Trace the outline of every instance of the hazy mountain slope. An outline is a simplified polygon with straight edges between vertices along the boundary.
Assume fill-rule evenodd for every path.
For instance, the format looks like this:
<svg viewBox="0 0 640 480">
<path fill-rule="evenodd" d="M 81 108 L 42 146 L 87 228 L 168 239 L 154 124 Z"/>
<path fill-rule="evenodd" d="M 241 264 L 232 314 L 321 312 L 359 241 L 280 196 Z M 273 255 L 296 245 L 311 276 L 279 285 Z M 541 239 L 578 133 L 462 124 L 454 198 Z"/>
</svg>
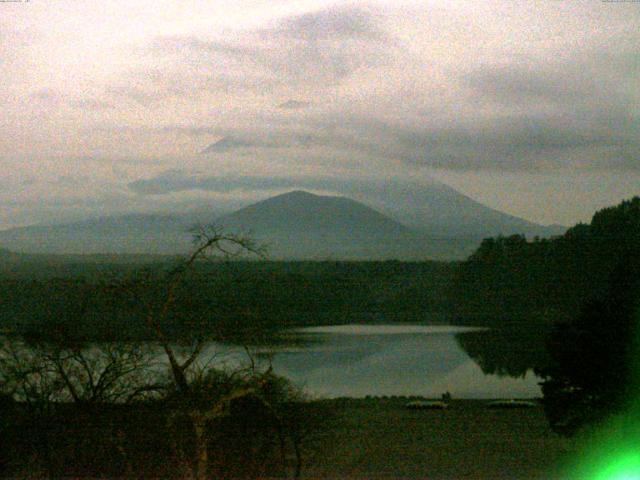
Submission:
<svg viewBox="0 0 640 480">
<path fill-rule="evenodd" d="M 435 181 L 428 183 L 412 183 L 391 180 L 385 183 L 384 188 L 374 193 L 366 192 L 354 195 L 356 199 L 365 201 L 386 214 L 410 227 L 436 237 L 461 237 L 484 238 L 498 235 L 525 234 L 529 236 L 544 236 L 559 235 L 566 231 L 566 227 L 557 225 L 543 226 L 488 207 L 470 198 L 445 184 Z"/>
<path fill-rule="evenodd" d="M 563 233 L 564 227 L 544 227 L 489 208 L 438 182 L 423 184 L 402 182 L 390 180 L 377 188 L 354 191 L 353 195 L 358 201 L 346 197 L 324 196 L 298 191 L 275 196 L 226 214 L 208 207 L 177 214 L 135 214 L 97 218 L 61 225 L 33 226 L 0 231 L 0 247 L 23 253 L 90 254 L 102 253 L 163 254 L 185 253 L 192 247 L 190 229 L 195 224 L 216 222 L 224 225 L 231 231 L 245 231 L 269 245 L 271 258 L 318 259 L 400 259 L 407 260 L 463 258 L 473 252 L 483 238 L 499 235 L 521 234 L 547 236 Z"/>
<path fill-rule="evenodd" d="M 348 198 L 316 195 L 301 191 L 293 191 L 256 203 L 219 219 L 218 223 L 224 226 L 227 230 L 248 232 L 256 239 L 267 244 L 271 258 L 294 259 L 410 259 L 443 258 L 442 252 L 434 251 L 417 232 L 365 205 Z M 448 253 L 447 258 L 456 257 Z"/>
<path fill-rule="evenodd" d="M 151 214 L 131 214 L 120 216 L 95 218 L 61 225 L 39 225 L 0 231 L 0 245 L 11 250 L 27 253 L 65 253 L 84 254 L 107 253 L 146 253 L 151 254 L 185 252 L 193 242 L 190 228 L 201 220 L 202 214 L 163 215 Z M 212 213 L 210 217 L 212 221 L 217 215 Z"/>
<path fill-rule="evenodd" d="M 259 235 L 268 234 L 305 236 L 318 235 L 344 240 L 386 237 L 393 237 L 412 234 L 410 229 L 363 204 L 344 197 L 321 196 L 301 191 L 294 191 L 258 202 L 219 219 L 220 223 L 230 229 L 248 229 Z"/>
<path fill-rule="evenodd" d="M 392 259 L 414 260 L 432 258 L 459 258 L 472 251 L 477 246 L 466 241 L 459 242 L 449 239 L 445 242 L 434 241 L 365 205 L 344 197 L 321 196 L 299 191 L 295 191 L 255 203 L 230 214 L 219 216 L 215 222 L 233 232 L 249 232 L 255 239 L 268 246 L 269 257 L 276 259 Z M 191 235 L 188 230 L 196 223 L 211 223 L 216 214 L 197 210 L 188 214 L 174 215 L 130 215 L 92 219 L 63 225 L 36 226 L 0 231 L 0 246 L 24 253 L 88 254 L 105 253 L 171 254 L 187 252 L 191 247 Z"/>
</svg>

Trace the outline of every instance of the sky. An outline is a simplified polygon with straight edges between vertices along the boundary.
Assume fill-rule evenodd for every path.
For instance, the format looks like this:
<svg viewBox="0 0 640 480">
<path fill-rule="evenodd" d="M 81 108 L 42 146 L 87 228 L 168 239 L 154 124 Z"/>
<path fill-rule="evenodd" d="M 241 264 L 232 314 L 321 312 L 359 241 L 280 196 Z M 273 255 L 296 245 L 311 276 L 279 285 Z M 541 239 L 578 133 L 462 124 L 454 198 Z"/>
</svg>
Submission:
<svg viewBox="0 0 640 480">
<path fill-rule="evenodd" d="M 235 0 L 231 1 L 151 0 L 33 0 L 22 2 L 0 2 L 0 229 L 36 223 L 54 223 L 92 216 L 134 212 L 179 211 L 206 204 L 228 206 L 311 184 L 313 192 L 350 194 L 350 185 L 382 185 L 386 182 L 442 182 L 491 207 L 543 224 L 587 222 L 595 210 L 640 193 L 640 3 L 572 0 L 400 1 Z"/>
</svg>

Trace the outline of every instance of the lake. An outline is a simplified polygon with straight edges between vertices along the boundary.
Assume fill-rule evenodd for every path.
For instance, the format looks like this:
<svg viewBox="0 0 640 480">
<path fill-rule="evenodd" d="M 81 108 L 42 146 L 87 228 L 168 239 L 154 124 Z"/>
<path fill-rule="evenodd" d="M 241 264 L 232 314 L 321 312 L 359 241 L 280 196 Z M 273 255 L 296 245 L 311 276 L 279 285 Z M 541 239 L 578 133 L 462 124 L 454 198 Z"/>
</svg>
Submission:
<svg viewBox="0 0 640 480">
<path fill-rule="evenodd" d="M 496 336 L 496 331 L 470 327 L 410 325 L 362 325 L 358 324 L 301 328 L 287 331 L 285 342 L 273 347 L 261 347 L 255 350 L 258 361 L 263 362 L 270 360 L 275 373 L 286 377 L 312 397 L 412 396 L 439 397 L 448 390 L 454 398 L 526 398 L 541 397 L 539 378 L 529 371 L 526 366 L 529 336 L 516 334 L 509 337 Z M 236 368 L 247 365 L 248 357 L 244 349 L 236 346 L 211 342 L 204 348 L 199 363 L 220 367 Z M 166 369 L 166 358 L 157 342 L 149 343 L 154 360 L 152 368 L 157 372 Z M 486 371 L 516 372 L 527 373 L 519 376 L 485 374 L 468 352 L 483 363 Z M 179 357 L 184 356 L 190 349 L 174 345 Z M 95 347 L 88 347 L 88 352 L 98 355 L 99 350 Z M 28 353 L 31 347 L 18 345 L 18 349 Z M 513 369 L 521 360 L 525 360 L 525 367 Z M 527 344 L 526 350 L 518 345 L 518 340 Z"/>
<path fill-rule="evenodd" d="M 351 397 L 405 395 L 421 395 L 427 397 L 438 397 L 447 390 L 455 398 L 526 398 L 541 397 L 539 379 L 531 371 L 522 378 L 484 374 L 481 369 L 460 346 L 456 339 L 457 334 L 481 330 L 477 328 L 448 326 L 396 325 L 340 325 L 298 329 L 294 332 L 310 342 L 308 346 L 277 349 L 272 361 L 275 372 L 288 378 L 312 396 L 331 397 Z"/>
</svg>

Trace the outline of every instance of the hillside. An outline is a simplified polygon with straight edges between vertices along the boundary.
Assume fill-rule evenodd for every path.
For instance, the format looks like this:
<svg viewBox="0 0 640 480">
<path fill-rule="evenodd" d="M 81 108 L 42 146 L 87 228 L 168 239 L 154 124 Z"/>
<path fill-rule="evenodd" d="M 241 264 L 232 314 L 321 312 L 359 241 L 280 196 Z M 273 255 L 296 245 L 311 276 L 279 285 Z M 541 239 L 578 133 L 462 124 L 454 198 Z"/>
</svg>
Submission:
<svg viewBox="0 0 640 480">
<path fill-rule="evenodd" d="M 590 224 L 579 224 L 569 229 L 563 236 L 548 240 L 527 241 L 523 236 L 514 236 L 485 239 L 475 253 L 461 265 L 457 282 L 458 298 L 463 299 L 458 308 L 459 318 L 474 323 L 499 323 L 507 320 L 512 323 L 534 318 L 543 322 L 570 318 L 587 301 L 606 293 L 612 273 L 621 265 L 640 259 L 640 196 L 613 207 L 607 208 L 595 213 Z"/>
<path fill-rule="evenodd" d="M 60 225 L 38 225 L 0 231 L 0 245 L 13 251 L 22 253 L 95 255 L 100 254 L 170 255 L 186 253 L 192 246 L 190 230 L 195 224 L 215 222 L 224 225 L 231 231 L 247 232 L 268 246 L 270 257 L 274 259 L 409 260 L 437 259 L 442 260 L 462 259 L 471 254 L 485 237 L 500 234 L 551 235 L 563 232 L 562 228 L 544 227 L 488 208 L 437 182 L 427 185 L 398 184 L 391 181 L 378 189 L 375 197 L 362 194 L 355 199 L 339 196 L 323 196 L 301 191 L 295 191 L 268 198 L 230 213 L 208 207 L 175 214 L 133 214 L 96 218 Z"/>
<path fill-rule="evenodd" d="M 272 258 L 302 259 L 306 258 L 319 259 L 425 259 L 430 249 L 427 241 L 409 228 L 363 204 L 344 197 L 322 196 L 300 191 L 295 191 L 267 199 L 220 218 L 218 222 L 230 231 L 244 231 L 269 246 L 269 253 Z M 439 252 L 431 252 L 437 258 Z"/>
</svg>

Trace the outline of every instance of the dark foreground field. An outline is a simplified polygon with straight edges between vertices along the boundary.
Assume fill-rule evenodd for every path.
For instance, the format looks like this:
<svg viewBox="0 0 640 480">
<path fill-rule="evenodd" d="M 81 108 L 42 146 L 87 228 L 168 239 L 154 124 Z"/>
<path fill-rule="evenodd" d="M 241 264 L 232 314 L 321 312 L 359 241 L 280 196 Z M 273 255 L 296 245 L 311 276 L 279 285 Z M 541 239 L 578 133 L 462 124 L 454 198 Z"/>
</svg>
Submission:
<svg viewBox="0 0 640 480">
<path fill-rule="evenodd" d="M 496 410 L 487 408 L 485 401 L 469 400 L 454 400 L 447 410 L 412 411 L 404 408 L 405 400 L 393 399 L 331 400 L 340 419 L 338 432 L 334 432 L 330 444 L 323 448 L 322 455 L 305 468 L 304 475 L 308 478 L 399 478 L 434 479 L 561 479 L 560 462 L 575 449 L 573 442 L 551 432 L 541 407 L 526 409 Z"/>
<path fill-rule="evenodd" d="M 321 399 L 290 410 L 294 435 L 310 433 L 302 443 L 301 478 L 478 479 L 561 479 L 560 468 L 562 460 L 576 452 L 576 441 L 560 437 L 550 431 L 541 407 L 497 410 L 487 408 L 486 402 L 478 400 L 454 400 L 446 410 L 409 410 L 404 407 L 408 400 L 400 398 L 382 399 Z M 193 452 L 190 430 L 179 422 L 179 416 L 171 423 L 168 410 L 160 404 L 102 407 L 78 407 L 70 404 L 47 416 L 19 418 L 20 406 L 14 405 L 14 413 L 7 412 L 0 437 L 5 469 L 0 468 L 0 477 L 25 479 L 46 478 L 192 478 L 188 461 Z M 262 414 L 249 403 L 232 408 L 232 414 L 216 422 L 209 438 L 209 479 L 293 478 L 296 455 L 289 448 L 282 452 L 288 459 L 288 466 L 279 463 L 280 449 L 271 416 Z"/>
</svg>

